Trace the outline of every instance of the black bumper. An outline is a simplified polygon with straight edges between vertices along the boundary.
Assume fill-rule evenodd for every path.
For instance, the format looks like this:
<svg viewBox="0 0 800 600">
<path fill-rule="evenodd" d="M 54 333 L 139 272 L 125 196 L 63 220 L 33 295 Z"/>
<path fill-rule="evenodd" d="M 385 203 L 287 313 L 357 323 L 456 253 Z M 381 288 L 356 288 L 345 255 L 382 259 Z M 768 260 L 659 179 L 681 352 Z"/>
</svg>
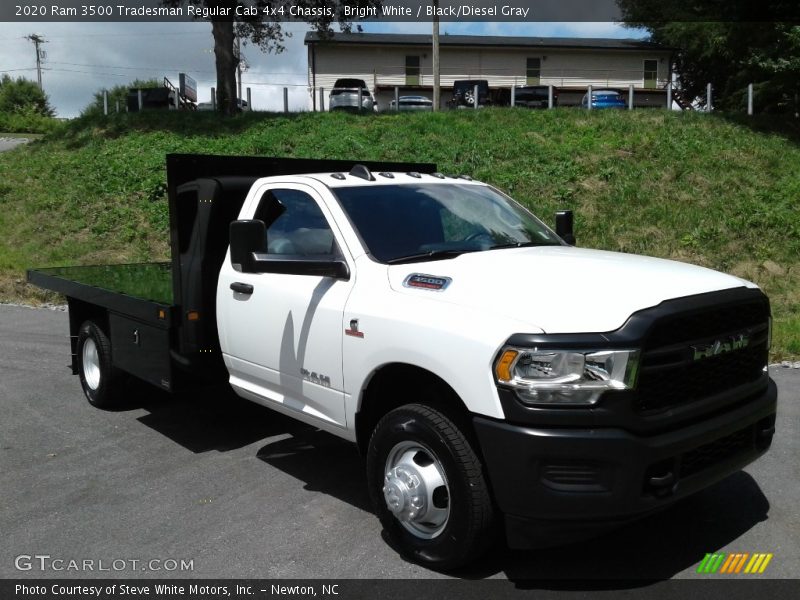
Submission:
<svg viewBox="0 0 800 600">
<path fill-rule="evenodd" d="M 521 547 L 520 533 L 526 520 L 561 522 L 569 528 L 625 521 L 665 507 L 676 500 L 696 492 L 737 471 L 767 451 L 773 437 L 777 398 L 776 385 L 770 380 L 766 390 L 745 404 L 707 419 L 662 434 L 642 436 L 614 428 L 540 428 L 516 425 L 480 417 L 473 418 L 495 499 L 514 534 L 509 540 L 510 545 Z"/>
</svg>

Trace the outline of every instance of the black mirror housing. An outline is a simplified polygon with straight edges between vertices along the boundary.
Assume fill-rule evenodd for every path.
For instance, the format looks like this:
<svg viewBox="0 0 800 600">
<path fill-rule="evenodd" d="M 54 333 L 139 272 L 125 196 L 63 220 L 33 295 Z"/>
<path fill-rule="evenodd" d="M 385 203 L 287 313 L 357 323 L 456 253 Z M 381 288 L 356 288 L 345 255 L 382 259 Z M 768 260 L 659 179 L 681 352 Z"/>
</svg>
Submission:
<svg viewBox="0 0 800 600">
<path fill-rule="evenodd" d="M 573 231 L 574 219 L 573 211 L 569 210 L 556 211 L 556 216 L 555 229 L 557 234 L 566 243 L 573 246 L 576 244 L 576 239 Z"/>
<path fill-rule="evenodd" d="M 235 270 L 243 272 L 255 272 L 253 253 L 262 252 L 266 249 L 266 227 L 264 222 L 260 220 L 238 220 L 232 222 L 229 229 L 231 262 Z"/>
<path fill-rule="evenodd" d="M 317 276 L 338 279 L 349 280 L 350 272 L 346 262 L 339 258 L 324 256 L 280 255 L 253 253 L 252 258 L 253 263 L 252 267 L 254 272 Z"/>
</svg>

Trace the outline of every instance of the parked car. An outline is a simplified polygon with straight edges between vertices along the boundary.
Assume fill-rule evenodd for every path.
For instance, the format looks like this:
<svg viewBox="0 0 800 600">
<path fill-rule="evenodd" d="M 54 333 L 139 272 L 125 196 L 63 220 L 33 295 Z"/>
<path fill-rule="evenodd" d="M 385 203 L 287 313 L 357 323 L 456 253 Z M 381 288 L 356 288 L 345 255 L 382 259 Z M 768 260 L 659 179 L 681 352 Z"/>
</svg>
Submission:
<svg viewBox="0 0 800 600">
<path fill-rule="evenodd" d="M 202 102 L 197 104 L 197 111 L 210 111 L 215 110 L 215 104 L 211 102 Z M 241 110 L 247 110 L 248 106 L 248 102 L 246 100 L 238 99 L 237 100 L 238 105 Z"/>
<path fill-rule="evenodd" d="M 433 111 L 433 104 L 430 98 L 423 96 L 399 96 L 399 110 L 394 98 L 390 103 L 390 111 Z"/>
<path fill-rule="evenodd" d="M 447 104 L 452 108 L 473 108 L 475 104 L 475 87 L 478 86 L 478 106 L 484 106 L 492 103 L 489 87 L 488 80 L 458 80 L 454 82 L 452 99 Z"/>
<path fill-rule="evenodd" d="M 592 109 L 624 109 L 628 106 L 625 99 L 618 91 L 612 90 L 592 90 Z M 581 106 L 588 109 L 588 93 L 582 97 Z"/>
<path fill-rule="evenodd" d="M 537 85 L 525 86 L 516 87 L 514 91 L 515 101 L 515 106 L 534 108 L 548 108 L 549 104 L 549 86 Z M 557 88 L 553 88 L 553 106 L 557 106 L 558 96 L 558 92 Z"/>
<path fill-rule="evenodd" d="M 329 110 L 357 110 L 362 109 L 370 111 L 374 111 L 375 105 L 373 98 L 365 81 L 361 79 L 349 78 L 336 80 L 334 87 L 331 91 L 329 98 Z M 361 97 L 359 102 L 359 89 L 361 92 Z"/>
</svg>

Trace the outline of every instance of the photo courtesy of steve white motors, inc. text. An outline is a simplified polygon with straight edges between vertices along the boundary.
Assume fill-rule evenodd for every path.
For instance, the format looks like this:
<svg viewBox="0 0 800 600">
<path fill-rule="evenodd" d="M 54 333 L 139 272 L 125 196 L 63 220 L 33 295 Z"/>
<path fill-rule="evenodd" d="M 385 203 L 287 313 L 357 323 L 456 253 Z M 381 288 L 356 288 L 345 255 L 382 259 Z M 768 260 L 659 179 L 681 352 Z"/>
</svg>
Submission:
<svg viewBox="0 0 800 600">
<path fill-rule="evenodd" d="M 241 584 L 221 584 L 195 583 L 178 584 L 172 583 L 111 583 L 93 584 L 55 583 L 50 582 L 46 584 L 15 584 L 15 597 L 84 597 L 105 598 L 117 596 L 140 598 L 153 596 L 162 597 L 180 597 L 185 596 L 214 598 L 252 596 L 257 595 L 314 597 L 319 596 L 340 596 L 342 586 L 338 584 L 298 585 L 267 584 L 263 583 L 257 586 Z"/>
</svg>

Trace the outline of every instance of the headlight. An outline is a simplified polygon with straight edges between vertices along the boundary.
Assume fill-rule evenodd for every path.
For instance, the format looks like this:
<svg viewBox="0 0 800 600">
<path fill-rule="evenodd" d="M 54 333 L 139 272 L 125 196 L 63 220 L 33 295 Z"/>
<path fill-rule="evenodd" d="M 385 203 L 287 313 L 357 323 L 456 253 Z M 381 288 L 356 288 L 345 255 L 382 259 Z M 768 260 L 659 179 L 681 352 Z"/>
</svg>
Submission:
<svg viewBox="0 0 800 600">
<path fill-rule="evenodd" d="M 621 390 L 632 389 L 635 383 L 639 360 L 639 350 L 592 350 L 586 351 L 568 350 L 504 348 L 495 365 L 495 373 L 499 383 L 513 388 L 522 402 L 532 405 L 564 405 L 583 406 L 596 404 L 603 392 L 610 390 Z"/>
</svg>

